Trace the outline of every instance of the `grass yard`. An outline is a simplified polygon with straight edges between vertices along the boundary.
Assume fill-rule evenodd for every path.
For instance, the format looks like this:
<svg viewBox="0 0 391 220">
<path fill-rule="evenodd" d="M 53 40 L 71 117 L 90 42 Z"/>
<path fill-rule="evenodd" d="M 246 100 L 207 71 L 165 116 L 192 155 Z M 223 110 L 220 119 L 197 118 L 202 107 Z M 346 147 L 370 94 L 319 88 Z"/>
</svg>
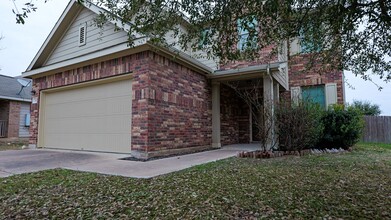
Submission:
<svg viewBox="0 0 391 220">
<path fill-rule="evenodd" d="M 194 219 L 252 219 L 256 218 L 279 219 L 283 218 L 294 219 L 334 219 L 338 218 L 351 219 L 391 219 L 391 145 L 359 144 L 352 153 L 329 155 L 279 158 L 266 160 L 240 159 L 234 158 L 204 165 L 152 179 L 135 179 L 62 170 L 54 170 L 0 179 L 0 219 L 7 218 L 35 219 L 50 218 L 64 219 L 84 218 L 127 218 Z"/>
<path fill-rule="evenodd" d="M 23 148 L 23 144 L 15 143 L 6 144 L 4 143 L 0 143 L 0 151 L 9 150 L 22 150 Z"/>
</svg>

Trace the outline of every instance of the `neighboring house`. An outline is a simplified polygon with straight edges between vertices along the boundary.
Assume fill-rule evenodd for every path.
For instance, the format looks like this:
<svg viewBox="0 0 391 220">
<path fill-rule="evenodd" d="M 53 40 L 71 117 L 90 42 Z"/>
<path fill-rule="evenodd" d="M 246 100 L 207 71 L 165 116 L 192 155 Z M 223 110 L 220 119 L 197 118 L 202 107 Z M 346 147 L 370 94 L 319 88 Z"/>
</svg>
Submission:
<svg viewBox="0 0 391 220">
<path fill-rule="evenodd" d="M 16 78 L 8 76 L 0 75 L 0 138 L 9 138 L 14 139 L 21 138 L 25 138 L 29 137 L 30 106 L 31 104 L 31 80 L 27 79 Z"/>
<path fill-rule="evenodd" d="M 248 143 L 253 141 L 252 121 L 249 109 L 230 87 L 224 84 L 228 81 L 240 81 L 245 86 L 246 82 L 256 79 L 261 79 L 264 99 L 278 100 L 281 93 L 289 90 L 288 73 L 288 47 L 286 43 L 281 46 L 280 53 L 266 62 L 264 56 L 253 62 L 233 62 L 223 65 L 217 60 L 201 58 L 202 51 L 182 51 L 178 48 L 159 48 L 149 43 L 149 38 L 135 33 L 134 47 L 128 47 L 128 34 L 124 31 L 116 31 L 113 22 L 106 24 L 102 30 L 93 25 L 93 20 L 103 9 L 91 4 L 79 5 L 76 0 L 72 0 L 67 7 L 23 76 L 33 79 L 33 99 L 31 113 L 31 132 L 30 145 L 39 147 L 107 152 L 130 153 L 137 158 L 146 158 L 183 152 L 188 152 L 237 143 Z M 168 33 L 167 42 L 177 41 Z"/>
</svg>

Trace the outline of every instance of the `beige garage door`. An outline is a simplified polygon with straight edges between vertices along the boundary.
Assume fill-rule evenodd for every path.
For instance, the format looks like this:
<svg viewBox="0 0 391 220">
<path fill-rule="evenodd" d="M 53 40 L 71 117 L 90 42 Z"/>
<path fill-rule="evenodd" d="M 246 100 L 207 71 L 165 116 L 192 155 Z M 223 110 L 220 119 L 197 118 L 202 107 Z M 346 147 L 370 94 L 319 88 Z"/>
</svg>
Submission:
<svg viewBox="0 0 391 220">
<path fill-rule="evenodd" d="M 63 149 L 83 150 L 94 151 L 130 153 L 131 139 L 131 97 L 132 91 L 130 79 L 125 80 L 89 86 L 49 93 L 51 92 L 44 93 L 41 120 L 42 125 L 40 131 L 40 147 Z"/>
</svg>

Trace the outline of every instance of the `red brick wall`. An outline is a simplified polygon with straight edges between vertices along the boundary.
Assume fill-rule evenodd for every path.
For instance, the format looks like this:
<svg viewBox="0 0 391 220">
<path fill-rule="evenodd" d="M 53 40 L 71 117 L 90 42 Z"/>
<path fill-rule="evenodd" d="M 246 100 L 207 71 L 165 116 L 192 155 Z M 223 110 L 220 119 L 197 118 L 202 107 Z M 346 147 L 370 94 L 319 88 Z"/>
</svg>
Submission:
<svg viewBox="0 0 391 220">
<path fill-rule="evenodd" d="M 135 74 L 142 72 L 146 72 L 148 68 L 148 60 L 149 52 L 142 52 L 137 54 L 126 56 L 119 58 L 101 62 L 94 64 L 85 66 L 78 68 L 56 73 L 56 74 L 45 76 L 39 78 L 33 79 L 33 91 L 37 92 L 33 96 L 33 98 L 37 99 L 37 103 L 32 103 L 31 108 L 30 140 L 29 144 L 37 144 L 38 133 L 39 105 L 39 99 L 40 91 L 46 89 L 69 85 L 100 79 L 131 72 Z"/>
<path fill-rule="evenodd" d="M 148 157 L 158 155 L 170 154 L 181 151 L 191 151 L 197 149 L 211 147 L 211 136 L 212 132 L 211 125 L 211 86 L 205 76 L 191 70 L 171 60 L 156 54 L 151 53 L 150 57 L 149 72 L 135 75 L 134 91 L 136 90 L 133 103 L 133 120 L 132 151 L 137 150 L 140 157 Z M 135 106 L 135 102 L 140 103 Z"/>
<path fill-rule="evenodd" d="M 8 133 L 7 137 L 10 138 L 18 138 L 19 136 L 19 131 L 20 113 L 21 103 L 17 101 L 10 101 L 9 104 L 9 108 L 8 127 Z"/>
<path fill-rule="evenodd" d="M 224 147 L 224 145 L 234 144 L 239 142 L 239 124 L 237 120 L 236 121 L 236 116 L 238 113 L 239 108 L 238 103 L 238 98 L 235 94 L 235 91 L 227 86 L 221 84 L 220 93 L 220 107 L 221 129 L 221 143 Z"/>
<path fill-rule="evenodd" d="M 278 62 L 278 58 L 276 54 L 272 54 L 273 49 L 275 46 L 273 44 L 262 49 L 259 53 L 259 57 L 253 60 L 247 60 L 227 61 L 222 61 L 220 64 L 220 69 L 218 70 L 223 70 L 236 69 L 265 64 Z"/>
<path fill-rule="evenodd" d="M 250 133 L 249 128 L 249 110 L 246 104 L 236 95 L 234 90 L 225 85 L 221 84 L 221 96 L 220 98 L 221 102 L 220 106 L 221 114 L 221 143 L 223 146 L 225 145 L 241 143 L 249 143 L 250 138 L 249 137 Z"/>
<path fill-rule="evenodd" d="M 39 99 L 40 90 L 89 81 L 131 72 L 133 73 L 132 92 L 132 153 L 139 157 L 147 157 L 173 153 L 179 151 L 190 151 L 195 149 L 211 147 L 211 99 L 210 84 L 204 75 L 195 72 L 171 60 L 148 51 L 70 70 L 39 78 L 33 80 L 33 90 L 37 92 L 34 97 Z M 38 135 L 39 102 L 32 105 L 31 112 L 30 144 L 36 144 Z"/>
<path fill-rule="evenodd" d="M 313 65 L 310 69 L 306 66 L 311 58 L 307 55 L 303 55 L 297 55 L 290 58 L 289 65 L 289 72 L 288 70 L 289 77 L 289 81 L 290 87 L 307 86 L 317 85 L 331 83 L 337 83 L 337 96 L 338 104 L 344 104 L 343 77 L 343 71 L 328 65 L 326 69 L 320 64 Z M 287 94 L 284 94 L 284 97 L 290 97 L 290 92 L 287 92 Z"/>
</svg>

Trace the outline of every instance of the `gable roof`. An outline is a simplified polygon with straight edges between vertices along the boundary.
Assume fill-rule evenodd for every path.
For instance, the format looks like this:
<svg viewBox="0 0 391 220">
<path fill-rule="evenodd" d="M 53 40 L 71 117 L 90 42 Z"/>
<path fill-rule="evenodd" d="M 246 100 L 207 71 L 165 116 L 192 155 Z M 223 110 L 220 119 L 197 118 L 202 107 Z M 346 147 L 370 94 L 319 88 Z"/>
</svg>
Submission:
<svg viewBox="0 0 391 220">
<path fill-rule="evenodd" d="M 153 49 L 157 49 L 157 46 L 149 43 L 149 37 L 138 33 L 132 33 L 134 38 L 133 47 L 129 47 L 129 42 L 126 42 L 105 48 L 86 54 L 75 57 L 51 64 L 46 63 L 63 38 L 64 35 L 83 9 L 87 9 L 98 15 L 101 13 L 109 13 L 105 9 L 97 6 L 87 0 L 83 1 L 83 4 L 79 4 L 77 0 L 70 0 L 66 8 L 34 58 L 26 71 L 22 73 L 23 77 L 31 78 L 42 73 L 45 74 L 63 70 L 67 68 L 73 68 L 82 63 L 86 64 L 91 61 L 107 57 L 113 54 L 119 55 L 122 54 L 129 54 L 130 50 L 134 52 Z M 175 52 L 175 48 L 159 48 L 170 56 L 174 57 L 179 60 L 183 60 L 193 68 L 200 70 L 204 73 L 208 74 L 213 72 L 212 69 L 204 65 L 195 59 L 188 56 L 187 54 Z M 109 22 L 126 31 L 130 30 L 130 24 L 115 18 L 109 21 Z"/>
<path fill-rule="evenodd" d="M 63 33 L 82 7 L 80 4 L 77 4 L 77 0 L 70 0 L 70 1 L 57 22 L 42 45 L 30 64 L 27 69 L 26 72 L 31 70 L 37 68 L 41 67 L 43 65 L 47 58 L 55 47 L 57 43 L 61 38 Z"/>
<path fill-rule="evenodd" d="M 107 12 L 105 9 L 101 8 L 94 4 L 88 1 L 84 1 L 80 5 L 77 0 L 70 0 L 67 6 L 44 42 L 30 64 L 26 70 L 26 72 L 42 67 L 45 63 L 47 59 L 60 41 L 62 39 L 63 35 L 82 9 L 86 8 L 90 10 L 98 15 L 101 13 Z M 119 20 L 108 20 L 113 24 L 114 24 L 120 28 L 129 29 L 129 25 L 125 24 Z M 142 37 L 138 34 L 134 34 L 136 38 Z"/>
<path fill-rule="evenodd" d="M 23 80 L 31 82 L 26 87 L 22 88 L 21 84 L 16 80 L 22 78 L 20 77 L 13 77 L 2 75 L 0 75 L 0 99 L 14 100 L 19 101 L 31 102 L 31 94 L 32 88 L 31 81 L 32 80 L 23 78 Z"/>
</svg>

